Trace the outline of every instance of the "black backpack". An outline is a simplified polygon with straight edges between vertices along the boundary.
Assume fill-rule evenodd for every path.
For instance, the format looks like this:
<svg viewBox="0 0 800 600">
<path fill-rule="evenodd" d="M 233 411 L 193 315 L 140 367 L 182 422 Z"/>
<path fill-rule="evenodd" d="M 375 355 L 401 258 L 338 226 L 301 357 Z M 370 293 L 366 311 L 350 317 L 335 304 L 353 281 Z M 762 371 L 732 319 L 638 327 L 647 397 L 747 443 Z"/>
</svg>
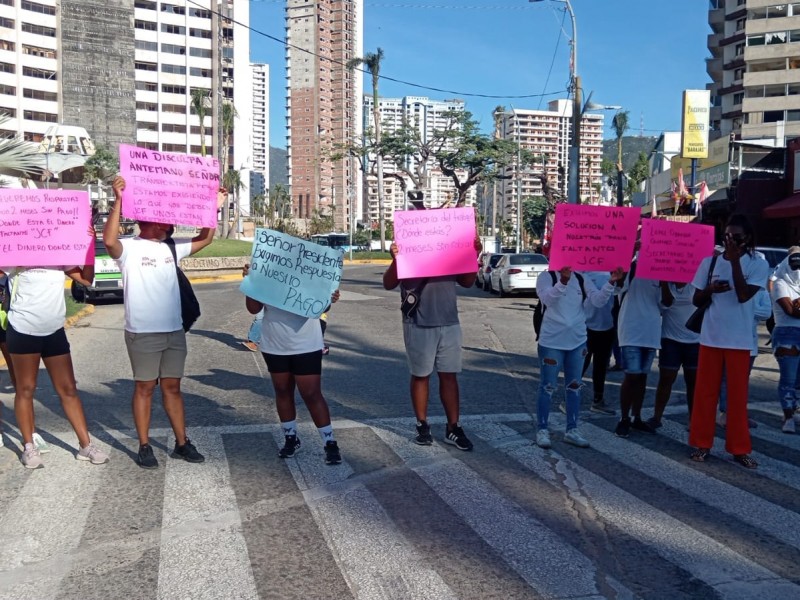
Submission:
<svg viewBox="0 0 800 600">
<path fill-rule="evenodd" d="M 180 269 L 175 247 L 175 241 L 171 238 L 167 238 L 165 241 L 172 253 L 175 263 L 181 306 L 182 323 L 184 331 L 188 332 L 201 314 L 200 306 L 190 282 L 184 272 Z"/>
<path fill-rule="evenodd" d="M 538 303 L 534 306 L 533 317 L 533 325 L 536 336 L 535 337 L 536 342 L 539 338 L 544 315 L 547 308 L 540 299 Z M 584 302 L 587 297 L 585 290 L 583 276 L 577 272 L 573 272 L 579 284 Z M 557 282 L 557 277 L 555 271 L 549 271 L 551 276 L 553 285 L 555 286 Z"/>
</svg>

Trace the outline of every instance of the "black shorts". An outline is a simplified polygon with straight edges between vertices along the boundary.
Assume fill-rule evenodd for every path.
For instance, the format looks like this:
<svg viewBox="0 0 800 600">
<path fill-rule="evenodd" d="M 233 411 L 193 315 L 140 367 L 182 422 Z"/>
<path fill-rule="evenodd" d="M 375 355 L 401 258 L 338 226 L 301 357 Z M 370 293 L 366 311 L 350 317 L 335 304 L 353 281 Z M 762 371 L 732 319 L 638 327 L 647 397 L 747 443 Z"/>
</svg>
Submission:
<svg viewBox="0 0 800 600">
<path fill-rule="evenodd" d="M 7 334 L 6 330 L 0 327 L 0 344 L 5 343 L 6 341 Z"/>
<path fill-rule="evenodd" d="M 322 368 L 322 350 L 318 350 L 313 352 L 291 355 L 281 355 L 262 353 L 270 373 L 290 373 L 293 375 L 320 375 Z"/>
<path fill-rule="evenodd" d="M 63 327 L 51 334 L 44 336 L 39 336 L 24 334 L 16 331 L 9 323 L 6 333 L 7 348 L 10 354 L 39 354 L 43 358 L 47 358 L 64 355 L 70 353 L 70 346 Z"/>
</svg>

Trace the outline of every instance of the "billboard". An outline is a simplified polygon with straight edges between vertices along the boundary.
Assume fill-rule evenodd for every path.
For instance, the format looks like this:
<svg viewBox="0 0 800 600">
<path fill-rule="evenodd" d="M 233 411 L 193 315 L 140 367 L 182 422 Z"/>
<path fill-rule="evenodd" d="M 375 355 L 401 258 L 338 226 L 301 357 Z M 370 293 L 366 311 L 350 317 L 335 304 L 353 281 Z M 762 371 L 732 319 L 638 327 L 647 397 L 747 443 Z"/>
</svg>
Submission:
<svg viewBox="0 0 800 600">
<path fill-rule="evenodd" d="M 682 133 L 681 152 L 682 158 L 691 158 L 702 159 L 708 157 L 708 150 L 710 106 L 710 90 L 684 90 L 681 133 Z"/>
</svg>

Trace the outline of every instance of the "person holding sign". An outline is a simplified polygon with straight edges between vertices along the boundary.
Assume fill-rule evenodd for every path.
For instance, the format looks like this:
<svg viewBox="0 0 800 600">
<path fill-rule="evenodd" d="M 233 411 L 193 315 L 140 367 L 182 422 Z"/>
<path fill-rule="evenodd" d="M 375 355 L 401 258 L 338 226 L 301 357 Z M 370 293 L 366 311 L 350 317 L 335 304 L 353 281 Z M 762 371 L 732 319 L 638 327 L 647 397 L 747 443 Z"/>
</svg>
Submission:
<svg viewBox="0 0 800 600">
<path fill-rule="evenodd" d="M 108 463 L 109 456 L 93 444 L 90 438 L 81 400 L 77 390 L 69 344 L 64 328 L 66 309 L 64 293 L 64 274 L 83 285 L 90 286 L 94 277 L 94 258 L 92 262 L 81 267 L 1 267 L 9 278 L 9 288 L 12 292 L 6 335 L 6 341 L 15 372 L 15 394 L 14 409 L 24 446 L 21 461 L 26 468 L 33 469 L 43 467 L 40 451 L 35 445 L 34 434 L 35 423 L 33 401 L 38 377 L 40 361 L 44 363 L 67 418 L 77 435 L 80 447 L 75 458 L 95 464 Z M 94 239 L 94 231 L 89 227 L 89 235 Z"/>
<path fill-rule="evenodd" d="M 193 463 L 203 462 L 204 458 L 186 436 L 184 402 L 180 387 L 187 353 L 186 338 L 182 323 L 180 294 L 173 250 L 166 243 L 174 224 L 138 220 L 140 235 L 133 238 L 119 239 L 119 228 L 122 194 L 126 184 L 122 177 L 116 177 L 113 183 L 115 202 L 104 227 L 103 240 L 110 256 L 119 263 L 124 283 L 125 325 L 125 340 L 135 382 L 132 404 L 134 420 L 140 444 L 136 460 L 142 468 L 158 468 L 158 462 L 149 443 L 149 433 L 152 399 L 156 386 L 160 385 L 163 404 L 176 438 L 173 456 Z M 204 227 L 197 236 L 189 240 L 175 240 L 174 251 L 178 261 L 197 252 L 211 243 L 215 232 L 214 228 Z M 220 187 L 216 205 L 221 206 L 228 193 Z"/>
<path fill-rule="evenodd" d="M 696 389 L 690 424 L 689 442 L 694 448 L 690 459 L 704 463 L 710 455 L 715 435 L 715 419 L 723 369 L 726 373 L 728 386 L 728 406 L 726 436 L 726 450 L 731 453 L 738 464 L 751 469 L 757 468 L 757 462 L 750 457 L 751 443 L 747 415 L 750 353 L 753 346 L 752 328 L 755 317 L 754 296 L 766 286 L 769 270 L 768 261 L 756 255 L 754 230 L 746 216 L 736 214 L 731 217 L 725 230 L 724 253 L 716 259 L 711 269 L 712 257 L 706 258 L 699 267 L 693 281 L 695 306 L 708 306 L 705 312 L 700 335 L 700 349 Z"/>
<path fill-rule="evenodd" d="M 564 442 L 586 449 L 591 444 L 578 432 L 583 365 L 586 354 L 587 333 L 585 303 L 597 308 L 605 307 L 614 294 L 617 282 L 623 280 L 624 272 L 620 267 L 612 273 L 599 290 L 593 280 L 573 271 L 571 267 L 565 267 L 557 271 L 546 271 L 539 274 L 536 285 L 537 294 L 546 309 L 543 314 L 539 338 L 538 353 L 540 368 L 540 380 L 537 403 L 537 425 L 536 443 L 541 449 L 551 448 L 550 434 L 548 424 L 552 396 L 556 389 L 559 373 L 563 370 L 566 387 L 566 406 L 567 422 Z"/>
</svg>

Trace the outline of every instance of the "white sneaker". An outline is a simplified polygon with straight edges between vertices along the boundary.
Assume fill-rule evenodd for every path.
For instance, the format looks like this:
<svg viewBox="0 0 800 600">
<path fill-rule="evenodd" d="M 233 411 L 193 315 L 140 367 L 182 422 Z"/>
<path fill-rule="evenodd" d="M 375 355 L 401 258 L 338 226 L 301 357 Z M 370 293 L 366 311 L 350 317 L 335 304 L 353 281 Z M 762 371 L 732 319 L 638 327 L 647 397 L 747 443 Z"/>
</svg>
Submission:
<svg viewBox="0 0 800 600">
<path fill-rule="evenodd" d="M 34 432 L 32 437 L 34 446 L 41 454 L 48 453 L 50 452 L 50 448 L 48 443 L 37 433 Z"/>
<path fill-rule="evenodd" d="M 24 466 L 29 469 L 37 469 L 43 467 L 43 465 L 39 451 L 31 444 L 26 444 L 21 457 L 21 461 Z"/>
<path fill-rule="evenodd" d="M 76 454 L 76 459 L 82 461 L 90 461 L 91 463 L 96 465 L 105 463 L 109 461 L 109 456 L 91 443 L 88 445 L 80 449 Z"/>
<path fill-rule="evenodd" d="M 590 443 L 584 438 L 580 434 L 576 427 L 566 432 L 564 439 L 565 442 L 576 446 L 582 448 L 586 448 L 590 447 Z"/>
<path fill-rule="evenodd" d="M 727 427 L 726 426 L 726 413 L 724 412 L 719 412 L 717 416 L 716 421 L 717 425 L 723 428 Z"/>
<path fill-rule="evenodd" d="M 565 415 L 567 414 L 566 404 L 564 402 L 560 402 L 558 407 L 559 411 Z"/>
<path fill-rule="evenodd" d="M 547 449 L 551 448 L 551 441 L 550 437 L 549 430 L 545 429 L 542 429 L 537 432 L 536 439 L 536 445 L 543 449 Z"/>
<path fill-rule="evenodd" d="M 795 422 L 793 418 L 786 418 L 783 423 L 782 430 L 785 433 L 789 433 L 793 434 L 796 433 L 796 429 Z"/>
</svg>

